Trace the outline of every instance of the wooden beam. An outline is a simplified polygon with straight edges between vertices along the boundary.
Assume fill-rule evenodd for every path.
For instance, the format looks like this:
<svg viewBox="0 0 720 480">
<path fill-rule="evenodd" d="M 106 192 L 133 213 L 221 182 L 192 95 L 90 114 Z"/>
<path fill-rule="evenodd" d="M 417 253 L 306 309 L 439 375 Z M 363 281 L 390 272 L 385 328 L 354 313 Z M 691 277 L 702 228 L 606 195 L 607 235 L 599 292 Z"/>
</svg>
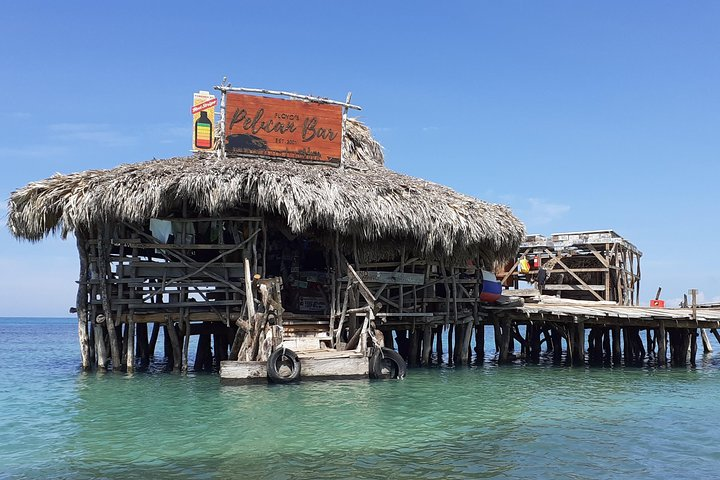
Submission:
<svg viewBox="0 0 720 480">
<path fill-rule="evenodd" d="M 586 289 L 591 292 L 598 300 L 603 301 L 604 299 L 589 287 L 581 278 L 565 265 L 559 257 L 557 259 L 557 264 L 559 265 L 582 285 L 588 288 Z M 551 255 L 550 251 L 546 249 L 545 251 Z"/>
</svg>

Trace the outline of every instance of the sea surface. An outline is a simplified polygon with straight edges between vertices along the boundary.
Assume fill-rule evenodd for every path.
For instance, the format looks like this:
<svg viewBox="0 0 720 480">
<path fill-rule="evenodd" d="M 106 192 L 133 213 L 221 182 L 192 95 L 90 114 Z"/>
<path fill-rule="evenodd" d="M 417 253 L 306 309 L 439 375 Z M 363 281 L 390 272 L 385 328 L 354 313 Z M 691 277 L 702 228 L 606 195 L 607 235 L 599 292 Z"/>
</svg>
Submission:
<svg viewBox="0 0 720 480">
<path fill-rule="evenodd" d="M 697 368 L 591 368 L 516 364 L 498 367 L 491 359 L 473 367 L 413 369 L 403 381 L 349 381 L 303 382 L 293 385 L 220 386 L 218 374 L 169 374 L 156 369 L 141 374 L 80 372 L 75 320 L 55 318 L 0 318 L 0 478 L 220 479 L 431 478 L 717 478 L 720 472 L 720 358 L 717 353 L 699 357 Z"/>
</svg>

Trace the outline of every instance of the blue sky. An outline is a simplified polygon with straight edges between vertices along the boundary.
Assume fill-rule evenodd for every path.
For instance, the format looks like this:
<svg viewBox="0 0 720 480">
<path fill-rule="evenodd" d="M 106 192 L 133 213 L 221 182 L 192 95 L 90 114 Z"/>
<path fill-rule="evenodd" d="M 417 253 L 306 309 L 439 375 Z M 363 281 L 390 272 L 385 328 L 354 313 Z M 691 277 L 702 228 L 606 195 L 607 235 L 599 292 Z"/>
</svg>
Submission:
<svg viewBox="0 0 720 480">
<path fill-rule="evenodd" d="M 363 110 L 359 115 L 385 147 L 387 166 L 403 173 L 432 180 L 488 201 L 508 204 L 534 234 L 612 228 L 642 249 L 642 303 L 647 303 L 660 285 L 668 302 L 675 302 L 690 288 L 699 288 L 703 301 L 720 301 L 720 274 L 713 253 L 720 237 L 718 181 L 720 177 L 720 3 L 708 1 L 532 1 L 496 2 L 220 2 L 199 8 L 199 2 L 11 2 L 3 7 L 3 40 L 0 44 L 0 159 L 4 168 L 0 188 L 4 201 L 14 189 L 51 175 L 187 154 L 191 140 L 190 106 L 194 90 L 209 89 L 227 76 L 234 85 L 286 90 L 340 99 L 349 91 Z M 74 242 L 50 238 L 36 245 L 15 241 L 4 228 L 0 233 L 0 315 L 64 315 L 74 302 L 78 266 Z"/>
</svg>

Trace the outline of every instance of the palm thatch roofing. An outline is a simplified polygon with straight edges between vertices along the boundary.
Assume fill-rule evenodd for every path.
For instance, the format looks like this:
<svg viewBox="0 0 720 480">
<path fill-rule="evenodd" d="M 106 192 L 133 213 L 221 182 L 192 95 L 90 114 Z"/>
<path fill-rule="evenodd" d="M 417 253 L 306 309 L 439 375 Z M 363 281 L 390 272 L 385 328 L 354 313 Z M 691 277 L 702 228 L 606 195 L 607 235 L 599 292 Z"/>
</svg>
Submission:
<svg viewBox="0 0 720 480">
<path fill-rule="evenodd" d="M 356 120 L 348 119 L 343 146 L 344 165 L 339 168 L 248 156 L 221 158 L 213 154 L 198 154 L 191 156 L 123 165 L 107 170 L 92 170 L 69 174 L 56 174 L 42 181 L 33 182 L 11 194 L 8 207 L 8 227 L 14 236 L 36 242 L 52 232 L 64 236 L 79 229 L 90 230 L 95 225 L 122 221 L 143 224 L 151 218 L 166 216 L 176 211 L 183 201 L 202 215 L 219 216 L 244 204 L 254 205 L 258 211 L 286 219 L 288 227 L 295 233 L 314 231 L 337 232 L 346 239 L 355 236 L 364 247 L 407 245 L 415 253 L 431 256 L 476 258 L 479 251 L 487 263 L 513 258 L 524 235 L 524 226 L 506 206 L 488 203 L 456 192 L 445 186 L 393 172 L 384 166 L 382 148 L 371 136 L 369 129 Z"/>
</svg>

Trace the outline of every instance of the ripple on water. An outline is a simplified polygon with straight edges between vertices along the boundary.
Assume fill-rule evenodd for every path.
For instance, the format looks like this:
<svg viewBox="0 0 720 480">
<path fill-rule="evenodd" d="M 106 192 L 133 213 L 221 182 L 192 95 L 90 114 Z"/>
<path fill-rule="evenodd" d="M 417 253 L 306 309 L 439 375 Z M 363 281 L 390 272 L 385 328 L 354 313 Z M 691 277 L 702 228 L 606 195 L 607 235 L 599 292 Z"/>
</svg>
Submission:
<svg viewBox="0 0 720 480">
<path fill-rule="evenodd" d="M 73 321 L 57 320 L 45 328 L 36 322 L 0 322 L 0 337 L 13 340 L 0 343 L 0 477 L 35 478 L 354 478 L 560 478 L 667 478 L 689 474 L 715 476 L 720 466 L 717 423 L 712 415 L 720 390 L 719 361 L 705 357 L 698 369 L 609 368 L 571 368 L 539 365 L 497 367 L 491 363 L 471 368 L 415 370 L 402 382 L 338 381 L 279 386 L 220 387 L 217 375 L 182 376 L 153 372 L 136 375 L 79 373 Z M 36 345 L 38 337 L 59 346 L 51 352 Z"/>
</svg>

